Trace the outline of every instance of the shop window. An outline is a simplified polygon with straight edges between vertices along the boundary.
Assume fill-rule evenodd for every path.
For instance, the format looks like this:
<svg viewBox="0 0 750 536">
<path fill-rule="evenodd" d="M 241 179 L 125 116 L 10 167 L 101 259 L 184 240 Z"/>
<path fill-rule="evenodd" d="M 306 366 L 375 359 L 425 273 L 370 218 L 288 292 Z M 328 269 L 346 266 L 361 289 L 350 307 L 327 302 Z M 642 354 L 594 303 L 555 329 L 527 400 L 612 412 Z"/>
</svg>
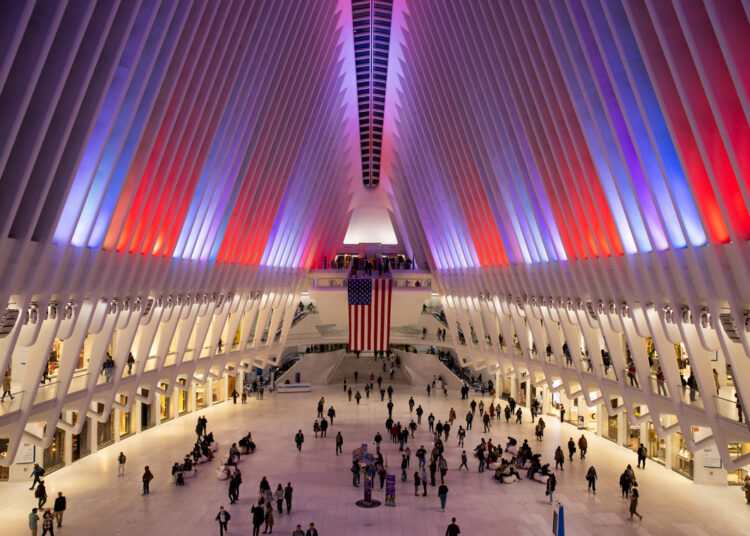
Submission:
<svg viewBox="0 0 750 536">
<path fill-rule="evenodd" d="M 612 441 L 617 442 L 618 424 L 618 415 L 610 416 L 609 415 L 608 420 L 607 439 L 610 439 Z"/>
<path fill-rule="evenodd" d="M 750 473 L 750 466 L 746 466 L 734 471 L 727 471 L 728 481 L 729 485 L 743 485 L 745 477 Z M 750 453 L 750 443 L 729 443 L 728 447 L 730 458 L 734 459 L 744 455 Z"/>
<path fill-rule="evenodd" d="M 104 422 L 97 422 L 97 444 L 98 448 L 102 448 L 111 444 L 114 442 L 114 411 L 111 410 L 106 421 Z M 100 414 L 104 409 L 104 405 L 100 403 L 97 406 L 97 410 Z"/>
<path fill-rule="evenodd" d="M 648 440 L 647 444 L 648 456 L 652 459 L 663 465 L 665 464 L 666 452 L 666 442 L 664 438 L 659 438 L 656 434 L 653 424 L 650 421 L 647 425 L 647 434 Z"/>
<path fill-rule="evenodd" d="M 127 437 L 133 434 L 133 423 L 132 409 L 129 411 L 120 410 L 120 437 L 122 438 Z M 127 406 L 127 397 L 121 394 L 120 399 L 120 404 Z"/>
<path fill-rule="evenodd" d="M 52 471 L 64 466 L 65 462 L 64 442 L 65 435 L 64 431 L 58 428 L 56 429 L 51 442 L 49 446 L 43 450 L 43 466 L 46 473 L 50 473 Z"/>
<path fill-rule="evenodd" d="M 225 389 L 224 391 L 225 383 L 225 379 L 217 380 L 212 382 L 212 402 L 214 403 L 221 402 L 225 400 Z"/>
<path fill-rule="evenodd" d="M 189 412 L 189 392 L 186 390 L 178 390 L 178 414 L 183 415 Z M 179 379 L 178 382 L 184 386 L 186 383 L 186 379 Z"/>
<path fill-rule="evenodd" d="M 673 470 L 691 479 L 694 479 L 694 464 L 693 453 L 688 450 L 683 437 L 681 433 L 677 433 L 673 435 L 674 446 L 673 453 L 674 451 Z"/>
<path fill-rule="evenodd" d="M 151 412 L 151 404 L 145 403 L 141 403 L 141 429 L 146 430 L 154 426 L 154 424 Z M 142 389 L 142 396 L 148 397 L 149 391 L 146 389 Z"/>
<path fill-rule="evenodd" d="M 196 399 L 196 410 L 204 409 L 207 405 L 206 398 L 206 384 L 201 385 L 197 384 L 195 387 Z"/>
<path fill-rule="evenodd" d="M 171 397 L 163 395 L 159 397 L 160 401 L 160 414 L 161 422 L 164 422 L 172 418 L 171 403 Z M 168 388 L 167 384 L 163 383 L 159 385 L 163 390 L 167 390 Z"/>
<path fill-rule="evenodd" d="M 74 434 L 72 437 L 72 460 L 75 461 L 82 458 L 91 453 L 90 442 L 90 419 L 86 418 L 85 422 L 79 434 Z M 80 417 L 79 413 L 73 412 L 73 425 Z"/>
</svg>

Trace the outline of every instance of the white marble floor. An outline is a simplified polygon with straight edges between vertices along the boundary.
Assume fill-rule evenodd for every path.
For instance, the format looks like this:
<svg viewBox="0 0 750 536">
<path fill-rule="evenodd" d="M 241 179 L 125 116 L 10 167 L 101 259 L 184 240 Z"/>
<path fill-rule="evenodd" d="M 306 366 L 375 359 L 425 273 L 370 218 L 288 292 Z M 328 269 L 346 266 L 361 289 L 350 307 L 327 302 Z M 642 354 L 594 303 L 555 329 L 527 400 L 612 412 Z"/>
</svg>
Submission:
<svg viewBox="0 0 750 536">
<path fill-rule="evenodd" d="M 412 481 L 397 484 L 397 506 L 363 510 L 353 503 L 362 496 L 362 488 L 352 488 L 350 476 L 351 450 L 363 442 L 371 443 L 377 429 L 381 431 L 388 412 L 378 396 L 363 400 L 360 406 L 347 401 L 339 385 L 304 394 L 268 394 L 263 402 L 251 399 L 247 405 L 225 403 L 205 411 L 209 428 L 221 444 L 220 453 L 225 455 L 228 444 L 250 430 L 259 450 L 241 462 L 244 480 L 237 505 L 228 505 L 226 482 L 215 480 L 212 466 L 201 465 L 197 476 L 180 489 L 169 481 L 170 464 L 182 458 L 194 439 L 195 414 L 135 436 L 47 476 L 48 495 L 52 498 L 61 489 L 69 500 L 63 528 L 57 534 L 94 535 L 190 535 L 219 534 L 215 516 L 221 504 L 232 513 L 230 535 L 250 534 L 250 511 L 261 476 L 266 475 L 273 488 L 290 480 L 295 490 L 292 515 L 276 515 L 275 533 L 290 534 L 298 522 L 306 528 L 312 520 L 322 535 L 443 535 L 452 515 L 456 517 L 463 534 L 544 535 L 551 534 L 552 508 L 545 499 L 543 484 L 526 480 L 502 486 L 491 479 L 491 472 L 476 473 L 476 459 L 470 458 L 471 473 L 455 471 L 460 462 L 460 452 L 453 432 L 447 448 L 449 494 L 446 511 L 441 513 L 435 488 L 428 488 L 428 497 L 414 497 Z M 750 510 L 739 488 L 699 486 L 651 461 L 646 470 L 637 470 L 643 521 L 629 521 L 627 502 L 621 499 L 617 479 L 627 463 L 635 464 L 635 454 L 588 433 L 588 460 L 566 463 L 565 472 L 559 472 L 556 498 L 565 506 L 566 534 L 576 536 L 599 535 L 737 535 L 750 533 Z M 532 425 L 494 424 L 490 434 L 483 434 L 475 428 L 466 438 L 467 451 L 483 437 L 492 437 L 497 444 L 510 435 L 529 438 L 533 448 L 541 448 L 548 462 L 556 446 L 581 433 L 549 416 L 542 446 L 533 441 Z M 36 502 L 26 482 L 0 485 L 0 535 L 27 535 L 27 515 Z M 469 403 L 452 396 L 427 398 L 422 390 L 415 387 L 415 400 L 438 418 L 445 418 L 450 407 L 455 407 L 461 423 Z M 323 394 L 327 405 L 334 404 L 338 415 L 327 439 L 315 439 L 312 432 L 316 401 Z M 396 386 L 394 418 L 409 422 L 407 386 Z M 144 465 L 150 465 L 155 475 L 149 496 L 140 495 L 140 476 Z M 598 494 L 587 494 L 584 473 L 592 463 L 599 473 Z M 393 473 L 400 474 L 398 446 L 387 441 L 382 444 Z M 116 477 L 116 457 L 120 449 L 128 455 L 126 477 Z M 410 441 L 413 453 L 420 444 L 430 445 L 425 419 L 414 441 Z M 303 428 L 306 438 L 302 453 L 296 451 L 292 437 L 298 428 Z M 341 429 L 346 456 L 334 456 L 334 435 Z M 374 496 L 382 501 L 384 492 L 376 488 Z"/>
</svg>

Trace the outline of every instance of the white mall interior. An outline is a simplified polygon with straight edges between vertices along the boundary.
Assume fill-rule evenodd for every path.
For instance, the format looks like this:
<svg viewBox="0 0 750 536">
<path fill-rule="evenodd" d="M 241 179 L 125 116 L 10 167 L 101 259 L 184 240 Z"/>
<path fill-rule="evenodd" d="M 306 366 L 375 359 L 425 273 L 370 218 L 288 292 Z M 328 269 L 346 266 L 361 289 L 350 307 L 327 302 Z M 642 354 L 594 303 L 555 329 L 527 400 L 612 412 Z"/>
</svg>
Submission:
<svg viewBox="0 0 750 536">
<path fill-rule="evenodd" d="M 554 513 L 567 534 L 720 535 L 750 533 L 750 63 L 750 3 L 746 0 L 326 0 L 283 2 L 275 0 L 21 0 L 0 3 L 0 442 L 0 534 L 42 534 L 44 519 L 33 529 L 31 475 L 43 470 L 51 509 L 60 490 L 67 498 L 62 534 L 216 534 L 218 506 L 230 509 L 230 534 L 248 534 L 259 477 L 294 486 L 293 513 L 277 515 L 275 533 L 314 523 L 320 534 L 444 534 L 453 515 L 464 534 L 550 534 Z M 493 420 L 491 433 L 482 434 L 479 410 L 466 441 L 470 470 L 461 472 L 455 424 L 446 445 L 448 499 L 444 513 L 431 486 L 427 498 L 413 496 L 413 473 L 401 483 L 399 452 L 387 439 L 382 447 L 386 473 L 397 476 L 395 504 L 360 508 L 364 489 L 351 486 L 352 457 L 371 465 L 358 447 L 383 431 L 387 412 L 378 392 L 364 396 L 370 370 L 394 387 L 395 418 L 406 424 L 409 397 L 443 420 L 452 407 L 463 424 L 471 399 L 520 408 L 524 424 Z M 588 438 L 589 454 L 556 471 L 557 487 L 551 506 L 541 482 L 496 483 L 471 454 L 484 434 L 498 444 L 527 438 L 546 464 L 569 439 Z M 216 457 L 178 487 L 169 470 L 191 450 L 202 414 L 217 442 Z M 234 441 L 250 431 L 258 451 L 239 462 L 243 477 L 239 503 L 228 504 L 228 482 L 216 479 Z M 636 467 L 639 450 L 647 467 L 635 470 L 640 498 L 635 521 L 617 486 L 628 463 Z M 318 398 L 337 409 L 337 420 L 324 440 L 312 435 Z M 147 464 L 155 474 L 150 494 L 140 495 L 140 475 Z M 543 442 L 534 441 L 532 409 L 547 423 Z M 599 474 L 597 494 L 587 492 L 584 476 L 592 464 Z M 448 382 L 447 396 L 425 390 L 439 376 Z M 422 424 L 414 441 L 430 448 L 433 439 Z M 359 405 L 345 397 L 344 380 L 363 396 Z M 117 477 L 116 457 L 127 454 L 126 476 Z M 334 437 L 342 431 L 344 456 L 334 456 Z M 307 436 L 301 454 L 293 443 L 298 428 Z M 386 502 L 378 485 L 371 498 Z"/>
</svg>

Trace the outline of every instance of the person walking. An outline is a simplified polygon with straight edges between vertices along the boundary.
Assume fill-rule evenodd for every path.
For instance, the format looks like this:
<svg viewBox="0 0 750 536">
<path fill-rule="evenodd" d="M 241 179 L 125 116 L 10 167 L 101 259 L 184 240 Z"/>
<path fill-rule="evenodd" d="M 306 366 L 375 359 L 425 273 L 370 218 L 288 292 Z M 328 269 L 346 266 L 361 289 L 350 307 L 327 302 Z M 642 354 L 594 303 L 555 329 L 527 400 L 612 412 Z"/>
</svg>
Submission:
<svg viewBox="0 0 750 536">
<path fill-rule="evenodd" d="M 442 484 L 444 484 L 444 479 L 447 472 L 447 462 L 443 455 L 441 454 L 438 459 L 438 469 L 440 473 L 441 483 Z"/>
<path fill-rule="evenodd" d="M 459 471 L 463 467 L 465 467 L 469 472 L 469 469 L 467 463 L 467 455 L 465 450 L 463 450 L 461 456 L 461 463 L 459 467 Z"/>
<path fill-rule="evenodd" d="M 339 454 L 339 453 L 343 454 L 342 448 L 343 444 L 343 438 L 341 432 L 339 431 L 336 436 L 335 438 L 336 456 L 340 455 Z"/>
<path fill-rule="evenodd" d="M 43 529 L 42 536 L 46 536 L 48 533 L 50 536 L 54 536 L 54 528 L 53 530 L 54 522 L 54 518 L 52 513 L 48 509 L 44 511 L 42 522 L 42 527 Z"/>
<path fill-rule="evenodd" d="M 445 511 L 445 507 L 447 498 L 447 494 L 449 490 L 447 486 L 443 483 L 442 482 L 438 489 L 438 496 L 440 500 L 441 506 L 442 511 Z"/>
<path fill-rule="evenodd" d="M 554 454 L 554 458 L 556 463 L 555 468 L 560 468 L 560 470 L 564 470 L 563 466 L 564 464 L 564 454 L 560 446 L 558 446 Z"/>
<path fill-rule="evenodd" d="M 220 536 L 222 536 L 227 532 L 228 534 L 228 523 L 232 516 L 225 510 L 223 506 L 221 506 L 219 511 L 215 519 L 218 521 L 220 530 Z"/>
<path fill-rule="evenodd" d="M 424 411 L 420 404 L 416 410 L 417 420 L 417 424 L 421 424 L 421 419 Z"/>
<path fill-rule="evenodd" d="M 292 536 L 305 536 L 305 534 L 303 530 L 302 529 L 300 524 L 297 524 L 296 527 L 295 531 L 292 534 Z"/>
<path fill-rule="evenodd" d="M 546 493 L 549 497 L 549 503 L 552 504 L 553 500 L 553 494 L 555 490 L 556 486 L 556 478 L 553 472 L 548 477 L 546 489 Z"/>
<path fill-rule="evenodd" d="M 453 517 L 450 524 L 448 526 L 446 530 L 445 536 L 458 536 L 460 533 L 460 529 L 458 525 L 456 523 L 456 519 L 457 518 Z"/>
<path fill-rule="evenodd" d="M 317 531 L 314 525 L 314 523 L 310 523 L 307 531 L 304 536 L 319 536 Z"/>
<path fill-rule="evenodd" d="M 427 496 L 427 492 L 428 476 L 425 468 L 423 465 L 421 473 L 421 479 L 423 490 L 423 496 Z"/>
<path fill-rule="evenodd" d="M 414 474 L 414 495 L 418 497 L 418 491 L 421 483 L 421 479 L 419 471 L 415 471 Z"/>
<path fill-rule="evenodd" d="M 589 492 L 593 491 L 594 494 L 596 494 L 596 481 L 598 477 L 594 466 L 590 466 L 586 475 L 586 479 L 588 482 L 588 490 Z"/>
<path fill-rule="evenodd" d="M 143 475 L 142 476 L 142 487 L 143 489 L 142 494 L 149 494 L 150 492 L 149 488 L 150 482 L 154 477 L 150 470 L 149 466 L 145 466 Z"/>
<path fill-rule="evenodd" d="M 45 475 L 45 470 L 37 463 L 35 463 L 31 473 L 30 478 L 34 478 L 32 485 L 28 490 L 33 490 L 36 485 L 41 482 L 41 477 Z"/>
<path fill-rule="evenodd" d="M 413 397 L 410 397 L 408 404 L 410 413 L 412 413 L 414 409 L 415 403 Z"/>
<path fill-rule="evenodd" d="M 265 519 L 265 513 L 264 509 L 261 505 L 255 504 L 251 509 L 253 529 L 252 536 L 259 536 L 260 532 L 260 527 L 263 523 Z"/>
<path fill-rule="evenodd" d="M 295 436 L 295 442 L 297 449 L 297 450 L 301 452 L 302 445 L 304 441 L 304 436 L 300 428 Z"/>
<path fill-rule="evenodd" d="M 284 497 L 286 505 L 287 514 L 289 514 L 291 509 L 293 489 L 290 482 L 289 481 L 287 485 L 284 489 Z"/>
<path fill-rule="evenodd" d="M 37 515 L 38 509 L 34 507 L 28 517 L 29 519 L 29 527 L 31 536 L 37 536 L 39 516 Z"/>
<path fill-rule="evenodd" d="M 576 451 L 576 446 L 574 441 L 572 437 L 570 437 L 568 443 L 569 459 L 572 463 L 573 456 Z"/>
<path fill-rule="evenodd" d="M 638 501 L 639 497 L 639 493 L 637 487 L 637 483 L 633 483 L 633 488 L 631 492 L 629 512 L 630 512 L 630 519 L 632 519 L 634 514 L 639 517 L 639 521 L 643 519 L 643 516 L 637 512 Z"/>
<path fill-rule="evenodd" d="M 56 520 L 57 526 L 59 529 L 62 525 L 63 516 L 67 506 L 67 502 L 65 497 L 62 492 L 58 492 L 58 496 L 55 500 L 53 507 L 54 516 Z"/>
<path fill-rule="evenodd" d="M 234 388 L 231 395 L 233 399 L 233 403 L 236 405 L 237 404 L 237 400 L 239 396 L 239 394 L 237 390 L 235 389 Z"/>
<path fill-rule="evenodd" d="M 744 492 L 747 504 L 750 504 L 750 475 L 746 475 L 742 489 Z"/>
<path fill-rule="evenodd" d="M 320 424 L 320 438 L 327 437 L 328 421 L 324 418 L 322 418 Z"/>
<path fill-rule="evenodd" d="M 389 418 L 392 418 L 392 414 L 393 408 L 394 405 L 392 401 L 389 400 L 388 404 L 387 402 L 388 415 L 389 413 Z"/>
<path fill-rule="evenodd" d="M 361 391 L 357 390 L 355 395 L 355 399 L 358 406 L 360 403 L 360 401 L 362 397 L 360 392 Z"/>
<path fill-rule="evenodd" d="M 331 426 L 333 426 L 334 422 L 334 418 L 336 415 L 336 413 L 332 405 L 328 410 L 327 414 L 328 414 L 330 421 Z"/>
<path fill-rule="evenodd" d="M 125 472 L 125 469 L 126 457 L 122 451 L 121 451 L 117 458 L 118 464 L 118 477 L 123 476 L 124 476 Z"/>
<path fill-rule="evenodd" d="M 40 481 L 38 486 L 35 491 L 35 496 L 38 500 L 38 508 L 41 509 L 47 501 L 47 494 L 45 485 L 44 481 Z"/>
<path fill-rule="evenodd" d="M 587 449 L 587 441 L 584 435 L 582 434 L 578 441 L 578 447 L 580 451 L 580 459 L 584 461 L 585 457 Z"/>
</svg>

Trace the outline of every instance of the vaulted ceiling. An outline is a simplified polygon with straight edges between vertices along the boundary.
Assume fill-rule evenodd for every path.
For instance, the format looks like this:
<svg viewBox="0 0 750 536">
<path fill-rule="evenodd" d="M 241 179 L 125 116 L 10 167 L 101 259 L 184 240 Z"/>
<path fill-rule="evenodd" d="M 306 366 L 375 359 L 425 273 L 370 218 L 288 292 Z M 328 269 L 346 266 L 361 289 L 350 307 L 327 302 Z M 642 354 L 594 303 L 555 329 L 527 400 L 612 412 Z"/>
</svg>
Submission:
<svg viewBox="0 0 750 536">
<path fill-rule="evenodd" d="M 552 263 L 745 242 L 750 238 L 750 67 L 743 56 L 750 47 L 749 3 L 742 0 L 599 0 L 470 2 L 401 0 L 370 4 L 391 16 L 390 26 L 374 20 L 379 37 L 367 41 L 382 52 L 387 37 L 386 60 L 358 79 L 351 0 L 305 2 L 153 0 L 115 2 L 43 0 L 5 3 L 0 21 L 0 223 L 5 256 L 0 269 L 30 243 L 231 265 L 312 268 L 336 252 L 344 237 L 353 207 L 370 204 L 388 210 L 404 250 L 435 270 Z M 362 101 L 380 109 L 385 84 L 384 116 L 376 154 L 362 142 Z M 363 162 L 379 158 L 379 193 L 363 187 Z M 379 86 L 367 95 L 361 81 Z M 374 166 L 364 177 L 373 186 Z"/>
</svg>

